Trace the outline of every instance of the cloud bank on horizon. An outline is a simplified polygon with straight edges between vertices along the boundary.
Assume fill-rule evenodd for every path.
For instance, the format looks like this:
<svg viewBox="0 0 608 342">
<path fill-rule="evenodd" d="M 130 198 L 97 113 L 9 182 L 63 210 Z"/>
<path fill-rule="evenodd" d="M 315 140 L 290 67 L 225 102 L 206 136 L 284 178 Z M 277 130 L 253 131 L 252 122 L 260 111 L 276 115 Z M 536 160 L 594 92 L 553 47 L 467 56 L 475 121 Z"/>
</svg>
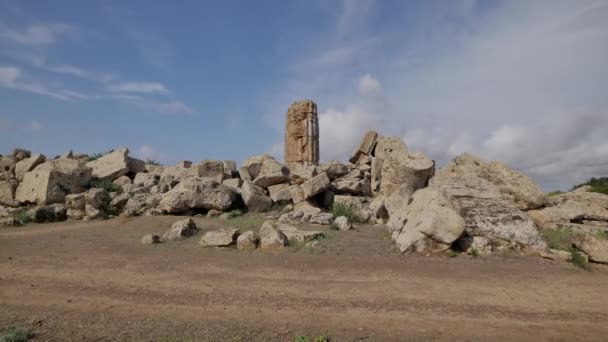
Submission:
<svg viewBox="0 0 608 342">
<path fill-rule="evenodd" d="M 564 189 L 589 177 L 608 175 L 608 3 L 602 0 L 490 1 L 473 0 L 393 2 L 367 0 L 344 0 L 339 2 L 299 1 L 268 7 L 273 2 L 237 6 L 192 4 L 182 6 L 133 4 L 129 7 L 77 8 L 69 15 L 52 17 L 41 3 L 28 9 L 18 2 L 2 3 L 5 15 L 0 15 L 0 126 L 0 143 L 59 151 L 69 146 L 89 152 L 126 144 L 139 156 L 171 163 L 181 159 L 208 158 L 242 159 L 267 150 L 281 158 L 285 111 L 291 102 L 308 97 L 318 102 L 322 160 L 345 160 L 367 129 L 402 138 L 412 150 L 424 151 L 441 165 L 462 152 L 470 152 L 491 160 L 499 160 L 531 176 L 547 190 Z M 301 17 L 316 18 L 314 27 L 307 21 Z"/>
</svg>

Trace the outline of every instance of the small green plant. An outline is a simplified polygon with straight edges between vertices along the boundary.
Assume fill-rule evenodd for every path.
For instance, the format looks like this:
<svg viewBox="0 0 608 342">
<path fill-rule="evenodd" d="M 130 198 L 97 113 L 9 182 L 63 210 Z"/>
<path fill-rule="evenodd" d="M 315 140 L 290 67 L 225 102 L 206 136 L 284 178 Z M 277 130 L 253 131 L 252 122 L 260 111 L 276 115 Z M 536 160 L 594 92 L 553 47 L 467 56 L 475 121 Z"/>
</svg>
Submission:
<svg viewBox="0 0 608 342">
<path fill-rule="evenodd" d="M 331 210 L 332 214 L 336 217 L 344 216 L 348 218 L 351 223 L 358 223 L 362 221 L 358 215 L 358 210 L 351 204 L 349 205 L 341 203 L 333 203 Z"/>
<path fill-rule="evenodd" d="M 547 242 L 548 247 L 552 249 L 564 250 L 569 251 L 572 244 L 572 239 L 574 235 L 573 231 L 569 228 L 556 228 L 558 229 L 545 230 L 542 232 Z"/>
<path fill-rule="evenodd" d="M 155 160 L 147 159 L 145 162 L 146 164 L 158 166 L 162 166 L 163 165 L 159 162 Z"/>
<path fill-rule="evenodd" d="M 23 208 L 19 209 L 13 213 L 13 217 L 22 225 L 25 225 L 29 223 L 34 221 L 34 219 L 27 208 Z"/>
<path fill-rule="evenodd" d="M 306 336 L 296 336 L 294 340 L 294 342 L 310 342 L 310 339 Z"/>
<path fill-rule="evenodd" d="M 608 231 L 604 230 L 598 230 L 596 233 L 596 235 L 598 238 L 608 240 Z"/>
<path fill-rule="evenodd" d="M 235 218 L 243 215 L 242 211 L 238 209 L 236 209 L 229 212 L 224 216 L 228 219 L 233 219 Z"/>
<path fill-rule="evenodd" d="M 31 330 L 22 328 L 14 327 L 9 327 L 0 337 L 0 342 L 25 342 L 30 340 L 34 335 Z"/>
<path fill-rule="evenodd" d="M 106 190 L 108 192 L 115 192 L 120 190 L 120 186 L 107 179 L 97 179 L 91 182 L 91 188 L 98 188 Z"/>
<path fill-rule="evenodd" d="M 454 258 L 458 256 L 458 253 L 453 250 L 454 249 L 451 249 L 451 248 L 446 251 L 446 255 L 450 258 Z"/>
<path fill-rule="evenodd" d="M 557 190 L 556 191 L 552 191 L 547 194 L 548 198 L 549 197 L 560 195 L 564 193 L 563 191 Z"/>
<path fill-rule="evenodd" d="M 307 336 L 301 335 L 299 336 L 298 336 L 293 340 L 296 342 L 330 342 L 330 341 L 329 337 L 322 335 L 312 338 L 312 339 Z"/>
<path fill-rule="evenodd" d="M 570 262 L 574 265 L 585 270 L 590 270 L 590 269 L 587 258 L 584 257 L 577 249 L 573 248 L 571 250 L 571 255 Z"/>
<path fill-rule="evenodd" d="M 477 258 L 481 255 L 480 254 L 479 250 L 475 248 L 471 248 L 469 252 L 469 253 L 472 257 Z"/>
</svg>

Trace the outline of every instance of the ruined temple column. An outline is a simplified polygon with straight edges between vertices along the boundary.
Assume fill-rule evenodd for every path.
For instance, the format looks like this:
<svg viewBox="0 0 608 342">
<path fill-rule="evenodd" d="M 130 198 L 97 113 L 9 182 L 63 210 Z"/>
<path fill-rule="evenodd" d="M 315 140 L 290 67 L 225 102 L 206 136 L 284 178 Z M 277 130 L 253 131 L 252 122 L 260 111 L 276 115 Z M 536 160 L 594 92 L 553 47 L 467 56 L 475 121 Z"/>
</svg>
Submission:
<svg viewBox="0 0 608 342">
<path fill-rule="evenodd" d="M 296 164 L 311 165 L 317 165 L 319 160 L 319 130 L 317 112 L 317 106 L 313 101 L 307 100 L 294 102 L 289 108 L 286 115 L 285 146 L 285 163 L 289 168 L 293 168 Z"/>
</svg>

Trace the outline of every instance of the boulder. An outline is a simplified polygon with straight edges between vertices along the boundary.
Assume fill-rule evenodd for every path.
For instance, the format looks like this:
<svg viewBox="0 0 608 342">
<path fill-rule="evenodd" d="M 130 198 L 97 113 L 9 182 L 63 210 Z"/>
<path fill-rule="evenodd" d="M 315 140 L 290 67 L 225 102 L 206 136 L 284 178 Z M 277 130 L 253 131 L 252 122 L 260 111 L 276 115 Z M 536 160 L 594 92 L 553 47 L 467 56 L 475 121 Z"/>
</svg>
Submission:
<svg viewBox="0 0 608 342">
<path fill-rule="evenodd" d="M 588 234 L 580 233 L 575 235 L 572 242 L 574 246 L 583 252 L 588 256 L 590 261 L 598 263 L 608 264 L 608 240 Z"/>
<path fill-rule="evenodd" d="M 240 167 L 238 171 L 239 173 L 239 178 L 244 181 L 246 180 L 253 181 L 253 178 L 249 173 L 248 169 L 245 167 Z"/>
<path fill-rule="evenodd" d="M 237 249 L 244 250 L 253 250 L 257 248 L 259 242 L 259 238 L 258 237 L 253 231 L 249 230 L 238 236 L 237 241 L 236 240 Z"/>
<path fill-rule="evenodd" d="M 171 229 L 163 234 L 163 239 L 169 241 L 174 240 L 178 240 L 190 237 L 194 235 L 198 232 L 198 228 L 196 224 L 192 218 L 181 220 L 174 223 L 171 227 Z"/>
<path fill-rule="evenodd" d="M 84 193 L 85 207 L 89 206 L 96 209 L 105 210 L 108 206 L 111 200 L 109 195 L 106 190 L 98 188 L 93 188 Z"/>
<path fill-rule="evenodd" d="M 236 192 L 231 188 L 214 181 L 195 177 L 185 179 L 171 190 L 163 194 L 158 208 L 169 213 L 177 213 L 199 208 L 208 210 L 212 209 L 224 211 L 231 207 L 236 198 Z"/>
<path fill-rule="evenodd" d="M 550 249 L 546 251 L 541 251 L 540 256 L 547 259 L 565 262 L 567 262 L 571 260 L 571 253 L 567 251 L 554 249 Z"/>
<path fill-rule="evenodd" d="M 267 188 L 270 186 L 282 183 L 288 181 L 289 177 L 289 171 L 284 165 L 273 159 L 269 158 L 263 160 L 262 166 L 257 177 L 253 181 L 254 184 L 263 188 Z"/>
<path fill-rule="evenodd" d="M 113 184 L 117 185 L 121 187 L 126 186 L 124 185 L 132 184 L 133 182 L 129 177 L 125 176 L 121 176 L 113 181 Z"/>
<path fill-rule="evenodd" d="M 148 213 L 162 214 L 162 209 L 157 208 L 161 202 L 162 198 L 160 194 L 139 193 L 131 193 L 129 198 L 124 205 L 123 212 L 131 216 L 136 216 Z"/>
<path fill-rule="evenodd" d="M 351 223 L 346 216 L 340 216 L 335 219 L 334 223 L 339 230 L 341 231 L 345 231 L 353 229 L 353 227 Z"/>
<path fill-rule="evenodd" d="M 412 197 L 412 202 L 402 211 L 390 218 L 388 226 L 397 245 L 401 252 L 417 252 L 421 253 L 436 252 L 441 252 L 445 250 L 462 235 L 465 229 L 465 221 L 442 193 L 436 189 L 426 188 L 417 191 Z"/>
<path fill-rule="evenodd" d="M 65 206 L 68 210 L 72 209 L 73 210 L 84 210 L 85 208 L 86 201 L 85 200 L 85 196 L 84 192 L 79 194 L 75 194 L 67 195 L 65 198 Z"/>
<path fill-rule="evenodd" d="M 206 178 L 217 181 L 219 183 L 223 182 L 224 176 L 224 165 L 223 161 L 213 160 L 205 160 L 191 167 L 192 175 L 202 178 Z"/>
<path fill-rule="evenodd" d="M 427 186 L 429 178 L 433 175 L 435 168 L 435 163 L 430 159 L 421 153 L 413 153 L 405 156 L 398 154 L 389 154 L 389 158 L 383 159 L 380 178 L 380 193 L 388 197 L 401 186 L 405 183 L 411 188 L 412 192 Z"/>
<path fill-rule="evenodd" d="M 148 173 L 153 174 L 160 177 L 165 167 L 161 166 L 162 165 L 150 164 L 146 164 L 145 167 L 145 172 Z"/>
<path fill-rule="evenodd" d="M 12 179 L 7 181 L 0 181 L 0 205 L 16 206 L 18 204 L 15 198 L 15 194 L 18 184 L 16 180 Z"/>
<path fill-rule="evenodd" d="M 263 154 L 258 156 L 253 156 L 245 160 L 242 164 L 239 172 L 241 179 L 246 180 L 253 180 L 257 178 L 260 173 L 265 160 L 274 160 L 274 158 L 267 154 Z"/>
<path fill-rule="evenodd" d="M 312 178 L 317 175 L 317 166 L 313 165 L 308 165 L 301 163 L 296 163 L 290 170 L 290 181 L 294 184 L 300 184 L 307 180 Z"/>
<path fill-rule="evenodd" d="M 126 148 L 122 148 L 113 151 L 95 160 L 86 163 L 86 166 L 92 169 L 92 174 L 95 178 L 113 180 L 128 173 L 130 169 L 129 166 L 129 156 L 128 158 L 129 150 Z"/>
<path fill-rule="evenodd" d="M 520 247 L 529 247 L 537 251 L 546 250 L 546 245 L 535 224 L 526 213 L 518 208 L 518 204 L 512 200 L 510 196 L 506 196 L 499 187 L 488 179 L 485 162 L 478 158 L 469 154 L 464 154 L 457 157 L 451 162 L 437 172 L 430 182 L 430 186 L 443 192 L 451 203 L 457 210 L 466 223 L 466 231 L 469 236 L 482 236 L 489 239 L 492 243 L 507 242 L 512 243 Z"/>
<path fill-rule="evenodd" d="M 371 212 L 371 217 L 378 223 L 384 223 L 389 217 L 388 211 L 385 204 L 386 202 L 386 198 L 382 196 L 376 196 L 370 203 L 368 207 Z"/>
<path fill-rule="evenodd" d="M 77 160 L 62 158 L 40 164 L 32 171 L 25 173 L 22 181 L 17 189 L 16 196 L 16 200 L 21 203 L 32 203 L 45 204 L 63 202 L 65 196 L 71 193 L 81 193 L 91 180 L 91 169 L 81 166 Z"/>
<path fill-rule="evenodd" d="M 152 173 L 137 173 L 134 178 L 133 183 L 135 185 L 142 185 L 146 187 L 150 187 L 158 184 L 160 179 L 160 176 Z"/>
<path fill-rule="evenodd" d="M 283 184 L 278 184 L 270 186 L 268 188 L 269 195 L 274 203 L 286 203 L 291 201 L 291 197 L 289 187 L 290 187 L 289 183 L 281 183 Z"/>
<path fill-rule="evenodd" d="M 332 223 L 334 216 L 332 213 L 318 213 L 318 214 L 311 216 L 309 220 L 307 221 L 311 224 L 328 225 Z"/>
<path fill-rule="evenodd" d="M 404 142 L 400 138 L 394 137 L 388 137 L 378 136 L 376 146 L 374 150 L 374 157 L 381 160 L 385 160 L 389 158 L 397 158 L 397 159 L 405 157 L 408 155 L 408 149 Z"/>
<path fill-rule="evenodd" d="M 276 224 L 272 221 L 265 221 L 259 231 L 260 241 L 260 248 L 265 249 L 274 249 L 283 248 L 288 245 L 289 241 L 283 232 L 277 228 Z"/>
<path fill-rule="evenodd" d="M 235 177 L 238 176 L 238 172 L 236 164 L 236 162 L 231 160 L 223 160 L 222 163 L 223 163 L 224 175 L 224 179 L 230 179 Z"/>
<path fill-rule="evenodd" d="M 376 193 L 380 191 L 381 178 L 381 174 L 383 161 L 381 158 L 373 158 L 370 168 L 370 181 L 371 189 L 372 193 Z"/>
<path fill-rule="evenodd" d="M 217 210 L 213 210 L 213 209 L 208 211 L 206 216 L 209 218 L 211 218 L 218 217 L 222 215 L 222 212 Z"/>
<path fill-rule="evenodd" d="M 240 233 L 239 229 L 228 228 L 224 228 L 219 230 L 206 232 L 200 241 L 200 245 L 204 247 L 226 247 L 234 245 Z"/>
<path fill-rule="evenodd" d="M 142 237 L 141 242 L 142 245 L 149 245 L 156 244 L 160 243 L 160 236 L 159 236 L 155 234 L 147 234 Z"/>
<path fill-rule="evenodd" d="M 229 187 L 234 189 L 236 191 L 240 191 L 240 188 L 242 184 L 242 180 L 239 178 L 233 178 L 229 179 L 226 179 L 221 183 Z"/>
<path fill-rule="evenodd" d="M 299 205 L 291 211 L 281 215 L 279 219 L 279 223 L 291 224 L 310 223 L 311 218 L 321 214 L 321 209 L 313 206 L 308 205 L 307 203 L 303 202 L 304 205 Z"/>
<path fill-rule="evenodd" d="M 486 169 L 483 176 L 497 186 L 504 198 L 515 204 L 516 207 L 523 210 L 529 210 L 539 208 L 544 204 L 545 198 L 544 192 L 533 182 L 531 178 L 519 172 L 510 169 L 505 165 L 499 162 L 491 162 L 486 165 Z"/>
<path fill-rule="evenodd" d="M 320 238 L 324 236 L 323 232 L 319 231 L 309 231 L 301 230 L 295 227 L 285 224 L 278 223 L 275 227 L 279 230 L 287 237 L 289 244 L 300 244 L 304 243 Z"/>
<path fill-rule="evenodd" d="M 244 181 L 241 190 L 241 195 L 246 206 L 248 211 L 255 212 L 262 212 L 267 211 L 271 208 L 272 204 L 272 199 L 266 195 L 265 191 L 260 187 L 256 185 L 250 181 Z"/>
<path fill-rule="evenodd" d="M 349 165 L 343 164 L 338 161 L 332 161 L 328 163 L 318 166 L 319 173 L 326 173 L 330 180 L 334 180 L 343 177 L 348 174 L 352 171 L 352 167 Z"/>
<path fill-rule="evenodd" d="M 192 162 L 187 160 L 181 160 L 183 161 L 179 161 L 176 165 L 177 168 L 190 168 L 192 166 Z"/>
<path fill-rule="evenodd" d="M 331 184 L 329 178 L 325 172 L 323 172 L 312 178 L 306 181 L 300 185 L 295 187 L 290 188 L 290 192 L 292 200 L 296 204 L 304 201 L 324 191 L 329 188 Z"/>
<path fill-rule="evenodd" d="M 603 194 L 581 191 L 574 191 L 563 194 L 549 197 L 545 204 L 545 208 L 535 210 L 531 210 L 527 212 L 537 225 L 544 229 L 552 229 L 558 226 L 571 228 L 576 231 L 587 231 L 594 232 L 603 227 L 608 229 L 608 196 Z"/>
<path fill-rule="evenodd" d="M 0 157 L 0 181 L 5 181 L 10 180 L 15 178 L 16 159 L 13 157 Z"/>
<path fill-rule="evenodd" d="M 39 165 L 46 161 L 46 157 L 41 154 L 36 154 L 28 158 L 23 159 L 16 164 L 15 171 L 15 177 L 18 181 L 22 181 L 25 173 L 31 171 Z"/>
<path fill-rule="evenodd" d="M 50 204 L 52 205 L 39 206 L 31 209 L 27 211 L 27 216 L 31 218 L 32 221 L 37 223 L 52 222 L 63 221 L 67 219 L 66 210 L 65 206 L 58 204 Z"/>
<path fill-rule="evenodd" d="M 371 185 L 369 180 L 365 179 L 354 178 L 348 177 L 345 177 L 334 180 L 331 184 L 332 191 L 338 194 L 350 194 L 360 196 L 369 196 L 371 192 Z"/>
<path fill-rule="evenodd" d="M 357 163 L 362 156 L 369 156 L 372 152 L 375 146 L 376 146 L 376 142 L 378 137 L 378 133 L 374 131 L 368 131 L 363 137 L 361 141 L 352 154 L 349 160 L 352 163 Z"/>
</svg>

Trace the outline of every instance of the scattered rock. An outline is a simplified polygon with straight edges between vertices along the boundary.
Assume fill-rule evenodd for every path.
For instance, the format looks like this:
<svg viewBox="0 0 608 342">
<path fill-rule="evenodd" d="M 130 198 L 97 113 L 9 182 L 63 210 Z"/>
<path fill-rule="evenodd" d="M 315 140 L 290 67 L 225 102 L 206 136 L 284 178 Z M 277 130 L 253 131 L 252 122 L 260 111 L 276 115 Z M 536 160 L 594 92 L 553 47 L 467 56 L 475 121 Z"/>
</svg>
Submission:
<svg viewBox="0 0 608 342">
<path fill-rule="evenodd" d="M 236 193 L 233 189 L 217 182 L 195 177 L 190 177 L 181 182 L 169 191 L 163 194 L 158 208 L 169 213 L 177 213 L 184 212 L 190 209 L 213 209 L 221 211 L 225 211 L 232 205 L 236 198 Z"/>
<path fill-rule="evenodd" d="M 113 184 L 115 184 L 121 187 L 126 186 L 124 185 L 129 185 L 133 183 L 131 179 L 129 177 L 125 176 L 121 176 L 113 181 Z"/>
<path fill-rule="evenodd" d="M 142 237 L 141 244 L 144 245 L 149 245 L 156 244 L 160 243 L 160 236 L 159 236 L 155 234 L 147 234 Z"/>
<path fill-rule="evenodd" d="M 340 216 L 335 219 L 334 223 L 339 230 L 341 231 L 345 231 L 353 229 L 353 227 L 351 223 L 346 216 Z"/>
<path fill-rule="evenodd" d="M 0 205 L 16 206 L 18 204 L 15 199 L 15 194 L 18 184 L 18 182 L 14 179 L 6 181 L 0 181 Z"/>
<path fill-rule="evenodd" d="M 572 242 L 574 246 L 586 254 L 592 262 L 608 264 L 608 240 L 597 237 L 590 234 L 580 233 L 574 237 Z"/>
<path fill-rule="evenodd" d="M 18 181 L 22 181 L 25 173 L 33 170 L 39 165 L 46 161 L 46 157 L 41 154 L 36 154 L 32 156 L 24 159 L 18 162 L 15 167 L 15 177 Z"/>
<path fill-rule="evenodd" d="M 332 223 L 334 216 L 332 213 L 318 213 L 318 214 L 311 216 L 309 220 L 307 221 L 311 224 L 328 225 Z"/>
<path fill-rule="evenodd" d="M 331 183 L 329 178 L 325 172 L 324 172 L 306 181 L 300 185 L 290 188 L 290 192 L 292 200 L 295 204 L 302 202 L 320 193 L 329 188 Z"/>
<path fill-rule="evenodd" d="M 282 248 L 288 245 L 289 241 L 283 232 L 278 229 L 273 221 L 266 221 L 262 226 L 259 232 L 260 238 L 260 248 L 265 249 L 273 249 Z"/>
<path fill-rule="evenodd" d="M 222 213 L 222 212 L 218 210 L 212 210 L 214 209 L 207 211 L 207 217 L 210 218 L 217 217 L 223 214 Z"/>
<path fill-rule="evenodd" d="M 190 237 L 197 233 L 198 229 L 195 222 L 192 218 L 189 218 L 184 220 L 178 221 L 173 224 L 170 230 L 163 235 L 163 239 L 170 241 L 173 240 L 178 240 Z"/>
<path fill-rule="evenodd" d="M 205 160 L 191 167 L 194 176 L 199 177 L 204 179 L 206 178 L 217 182 L 222 183 L 224 176 L 224 165 L 223 161 L 213 160 Z"/>
<path fill-rule="evenodd" d="M 546 251 L 541 251 L 540 256 L 543 258 L 564 262 L 566 262 L 570 261 L 571 257 L 571 253 L 563 250 L 550 249 Z"/>
<path fill-rule="evenodd" d="M 253 182 L 254 184 L 263 188 L 267 188 L 270 186 L 282 183 L 288 181 L 289 170 L 283 165 L 275 160 L 270 158 L 266 158 L 263 162 L 260 170 L 258 175 Z"/>
<path fill-rule="evenodd" d="M 295 227 L 285 224 L 279 223 L 275 226 L 279 230 L 287 237 L 289 244 L 300 244 L 304 243 L 320 238 L 324 236 L 323 232 L 319 231 L 311 231 L 301 230 Z"/>
<path fill-rule="evenodd" d="M 262 212 L 267 211 L 271 208 L 272 204 L 272 199 L 266 195 L 265 191 L 260 187 L 256 185 L 250 181 L 244 181 L 241 190 L 241 195 L 246 206 L 248 211 L 255 212 Z"/>
<path fill-rule="evenodd" d="M 129 171 L 129 156 L 128 158 L 129 150 L 126 148 L 121 148 L 107 154 L 95 160 L 86 163 L 86 166 L 92 169 L 92 175 L 96 178 L 113 180 L 128 173 Z"/>
<path fill-rule="evenodd" d="M 378 136 L 378 133 L 374 131 L 368 131 L 364 136 L 359 144 L 352 154 L 349 160 L 352 163 L 357 163 L 361 157 L 366 157 L 370 155 L 375 147 Z"/>
<path fill-rule="evenodd" d="M 253 250 L 257 248 L 259 242 L 259 238 L 257 236 L 253 231 L 249 230 L 240 235 L 237 239 L 237 249 L 246 250 Z"/>
<path fill-rule="evenodd" d="M 268 190 L 270 197 L 274 203 L 287 203 L 291 200 L 291 196 L 289 188 L 291 186 L 287 183 L 278 184 L 274 185 L 268 187 Z"/>
<path fill-rule="evenodd" d="M 235 244 L 240 232 L 238 229 L 228 228 L 224 228 L 219 230 L 206 232 L 200 241 L 200 245 L 204 247 L 226 247 L 231 246 Z"/>
</svg>

